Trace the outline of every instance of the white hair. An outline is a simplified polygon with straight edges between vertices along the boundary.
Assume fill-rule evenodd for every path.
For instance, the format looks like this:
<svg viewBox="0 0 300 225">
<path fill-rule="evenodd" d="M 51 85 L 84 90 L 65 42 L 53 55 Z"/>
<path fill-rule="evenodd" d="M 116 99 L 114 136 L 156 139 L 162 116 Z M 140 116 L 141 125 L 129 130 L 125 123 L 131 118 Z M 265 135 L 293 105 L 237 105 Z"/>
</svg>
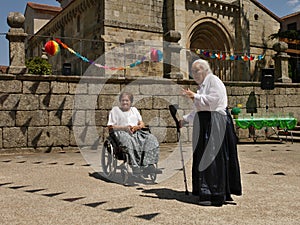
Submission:
<svg viewBox="0 0 300 225">
<path fill-rule="evenodd" d="M 195 60 L 192 64 L 192 65 L 199 64 L 200 66 L 201 68 L 202 66 L 203 71 L 207 72 L 205 73 L 207 74 L 212 73 L 210 66 L 207 60 L 199 59 Z"/>
</svg>

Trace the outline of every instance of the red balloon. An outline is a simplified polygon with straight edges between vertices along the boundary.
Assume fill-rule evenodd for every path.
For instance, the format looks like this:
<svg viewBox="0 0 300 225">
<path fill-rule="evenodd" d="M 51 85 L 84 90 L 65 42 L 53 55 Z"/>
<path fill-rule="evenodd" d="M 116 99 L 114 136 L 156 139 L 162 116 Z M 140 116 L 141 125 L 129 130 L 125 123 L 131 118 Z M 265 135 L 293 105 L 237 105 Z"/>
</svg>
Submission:
<svg viewBox="0 0 300 225">
<path fill-rule="evenodd" d="M 44 47 L 46 52 L 50 55 L 53 56 L 60 52 L 60 48 L 58 43 L 55 41 L 51 40 L 47 42 Z"/>
</svg>

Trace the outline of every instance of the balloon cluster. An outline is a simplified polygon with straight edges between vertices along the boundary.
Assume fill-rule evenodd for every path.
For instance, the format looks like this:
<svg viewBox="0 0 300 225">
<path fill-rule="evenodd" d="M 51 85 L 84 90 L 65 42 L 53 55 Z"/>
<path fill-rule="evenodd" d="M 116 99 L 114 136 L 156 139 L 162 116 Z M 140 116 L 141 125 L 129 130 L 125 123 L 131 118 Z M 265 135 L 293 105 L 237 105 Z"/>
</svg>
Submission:
<svg viewBox="0 0 300 225">
<path fill-rule="evenodd" d="M 159 50 L 155 49 L 151 49 L 151 51 L 150 55 L 151 61 L 156 62 L 158 62 L 162 60 L 163 56 L 162 52 Z"/>
</svg>

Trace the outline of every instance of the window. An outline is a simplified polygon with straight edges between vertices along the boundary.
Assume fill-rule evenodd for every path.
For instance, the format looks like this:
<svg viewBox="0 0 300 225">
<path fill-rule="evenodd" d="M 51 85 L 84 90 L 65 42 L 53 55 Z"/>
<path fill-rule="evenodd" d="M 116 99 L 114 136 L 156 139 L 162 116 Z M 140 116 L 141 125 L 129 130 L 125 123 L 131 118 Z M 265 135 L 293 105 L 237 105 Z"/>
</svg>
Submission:
<svg viewBox="0 0 300 225">
<path fill-rule="evenodd" d="M 60 31 L 60 35 L 62 39 L 64 36 L 64 28 L 62 27 Z"/>
<path fill-rule="evenodd" d="M 80 32 L 80 16 L 77 16 L 77 32 Z"/>
<path fill-rule="evenodd" d="M 291 23 L 287 25 L 287 29 L 290 30 L 297 30 L 297 23 L 295 22 L 293 23 Z"/>
</svg>

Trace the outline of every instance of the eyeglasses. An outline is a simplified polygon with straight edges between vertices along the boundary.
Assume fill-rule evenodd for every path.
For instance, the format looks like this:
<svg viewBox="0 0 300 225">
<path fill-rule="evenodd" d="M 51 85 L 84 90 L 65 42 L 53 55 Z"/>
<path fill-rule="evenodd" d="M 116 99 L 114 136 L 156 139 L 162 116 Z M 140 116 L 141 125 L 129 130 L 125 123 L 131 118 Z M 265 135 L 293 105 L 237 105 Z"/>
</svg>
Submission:
<svg viewBox="0 0 300 225">
<path fill-rule="evenodd" d="M 193 70 L 193 69 L 190 71 L 194 74 L 198 73 L 200 70 L 199 69 L 197 70 Z"/>
</svg>

